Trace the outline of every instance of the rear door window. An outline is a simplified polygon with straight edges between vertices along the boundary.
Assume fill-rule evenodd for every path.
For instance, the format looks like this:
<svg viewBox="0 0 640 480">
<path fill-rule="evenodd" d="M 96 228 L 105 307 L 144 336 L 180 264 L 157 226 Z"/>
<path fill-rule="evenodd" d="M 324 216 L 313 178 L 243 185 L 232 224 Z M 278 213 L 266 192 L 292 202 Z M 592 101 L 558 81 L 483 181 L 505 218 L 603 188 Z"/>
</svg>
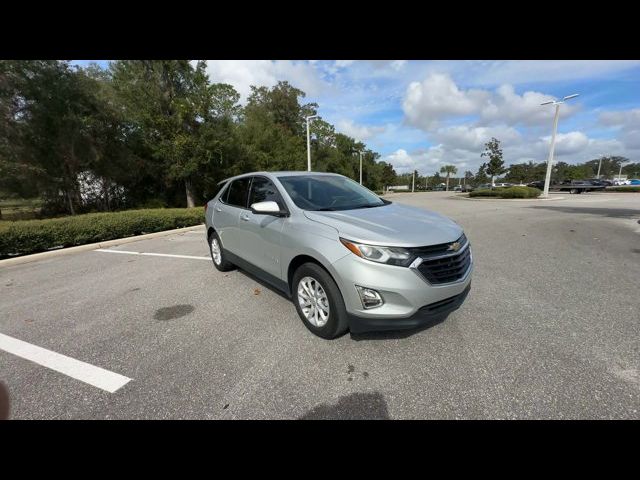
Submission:
<svg viewBox="0 0 640 480">
<path fill-rule="evenodd" d="M 249 189 L 250 182 L 251 178 L 247 177 L 245 178 L 237 179 L 232 182 L 228 189 L 228 193 L 226 195 L 225 203 L 242 208 L 247 208 L 247 204 Z"/>
</svg>

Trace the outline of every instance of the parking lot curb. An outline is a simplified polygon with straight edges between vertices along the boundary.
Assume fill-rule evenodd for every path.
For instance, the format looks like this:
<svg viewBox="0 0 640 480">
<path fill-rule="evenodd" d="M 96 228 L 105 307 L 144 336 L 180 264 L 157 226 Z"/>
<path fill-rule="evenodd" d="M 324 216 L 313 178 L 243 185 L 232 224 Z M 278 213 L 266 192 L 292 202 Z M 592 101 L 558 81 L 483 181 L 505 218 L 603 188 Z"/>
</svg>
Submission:
<svg viewBox="0 0 640 480">
<path fill-rule="evenodd" d="M 204 224 L 175 229 L 128 237 L 95 243 L 66 248 L 28 255 L 12 258 L 0 260 L 0 268 L 6 266 L 17 265 L 60 256 L 114 246 L 125 244 L 147 239 L 151 239 L 201 228 Z"/>
</svg>

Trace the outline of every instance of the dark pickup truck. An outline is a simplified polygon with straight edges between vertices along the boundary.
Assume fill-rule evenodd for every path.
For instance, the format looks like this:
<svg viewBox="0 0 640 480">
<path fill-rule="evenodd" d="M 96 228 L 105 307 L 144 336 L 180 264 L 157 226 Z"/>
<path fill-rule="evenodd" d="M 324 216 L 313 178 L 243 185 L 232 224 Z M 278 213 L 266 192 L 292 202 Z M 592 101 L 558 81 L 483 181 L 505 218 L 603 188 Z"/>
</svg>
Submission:
<svg viewBox="0 0 640 480">
<path fill-rule="evenodd" d="M 564 191 L 573 194 L 580 194 L 584 192 L 595 191 L 604 191 L 607 185 L 602 182 L 580 180 L 567 180 L 562 182 L 550 185 L 549 190 L 552 191 Z M 529 186 L 543 190 L 545 181 L 534 181 L 527 185 Z"/>
</svg>

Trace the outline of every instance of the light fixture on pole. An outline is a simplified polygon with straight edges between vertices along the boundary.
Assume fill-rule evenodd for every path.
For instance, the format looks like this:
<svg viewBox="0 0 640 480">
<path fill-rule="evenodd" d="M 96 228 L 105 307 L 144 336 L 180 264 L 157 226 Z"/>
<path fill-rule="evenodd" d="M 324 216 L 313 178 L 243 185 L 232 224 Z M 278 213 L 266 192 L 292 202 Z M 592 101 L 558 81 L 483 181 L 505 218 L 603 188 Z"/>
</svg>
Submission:
<svg viewBox="0 0 640 480">
<path fill-rule="evenodd" d="M 559 116 L 559 109 L 561 104 L 570 99 L 579 96 L 579 94 L 571 94 L 573 95 L 566 96 L 561 100 L 554 100 L 542 103 L 540 105 L 547 105 L 551 104 L 556 106 L 553 127 L 549 156 L 548 158 L 546 176 L 544 186 L 544 191 L 542 197 L 548 197 L 549 193 L 550 180 L 553 158 L 557 128 Z"/>
<path fill-rule="evenodd" d="M 310 137 L 309 120 L 315 118 L 319 115 L 312 115 L 306 117 L 306 121 L 307 141 L 307 153 L 308 167 L 307 171 L 311 171 L 311 164 L 310 143 Z"/>
</svg>

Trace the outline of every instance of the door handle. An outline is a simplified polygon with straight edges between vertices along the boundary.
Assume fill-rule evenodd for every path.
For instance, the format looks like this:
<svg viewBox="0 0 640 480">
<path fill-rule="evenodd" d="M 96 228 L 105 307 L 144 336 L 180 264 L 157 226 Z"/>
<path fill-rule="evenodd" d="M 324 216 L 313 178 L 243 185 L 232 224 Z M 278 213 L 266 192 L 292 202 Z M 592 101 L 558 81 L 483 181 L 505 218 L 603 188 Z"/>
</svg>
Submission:
<svg viewBox="0 0 640 480">
<path fill-rule="evenodd" d="M 242 214 L 241 216 L 241 220 L 245 221 L 249 221 L 250 219 L 249 215 L 247 214 Z"/>
</svg>

